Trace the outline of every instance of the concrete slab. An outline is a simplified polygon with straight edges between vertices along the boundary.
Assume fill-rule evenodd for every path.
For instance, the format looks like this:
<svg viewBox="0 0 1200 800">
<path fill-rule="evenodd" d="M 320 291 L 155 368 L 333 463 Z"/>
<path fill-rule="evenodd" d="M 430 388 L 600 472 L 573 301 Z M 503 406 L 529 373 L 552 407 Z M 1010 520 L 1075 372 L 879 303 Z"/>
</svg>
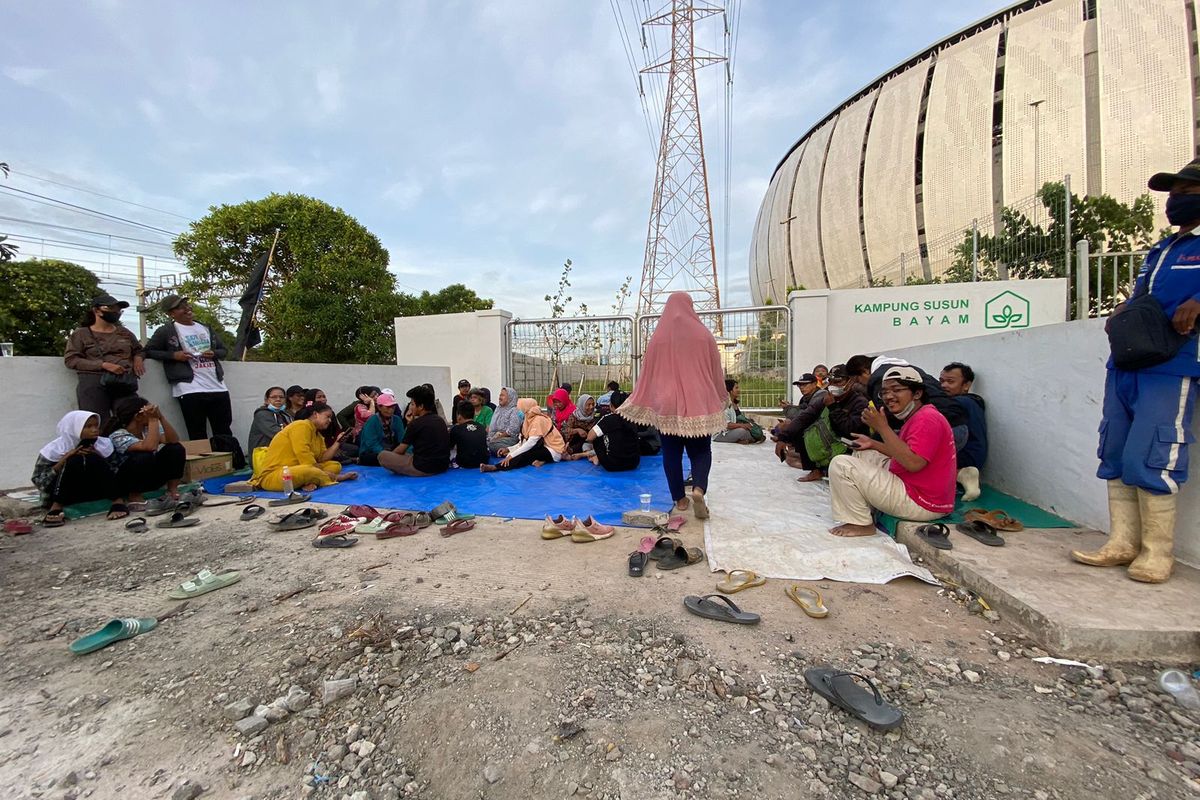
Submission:
<svg viewBox="0 0 1200 800">
<path fill-rule="evenodd" d="M 1060 657 L 1121 660 L 1197 661 L 1200 655 L 1200 571 L 1177 563 L 1172 580 L 1157 586 L 1130 581 L 1123 568 L 1096 568 L 1074 563 L 1069 554 L 1072 549 L 1092 550 L 1101 546 L 1107 537 L 1101 532 L 1076 529 L 1031 529 L 1018 533 L 1005 533 L 1005 547 L 988 547 L 952 530 L 953 550 L 944 551 L 931 547 L 915 535 L 916 523 L 901 523 L 897 537 L 933 571 L 981 595 L 998 612 L 1017 625 L 1049 652 Z"/>
</svg>

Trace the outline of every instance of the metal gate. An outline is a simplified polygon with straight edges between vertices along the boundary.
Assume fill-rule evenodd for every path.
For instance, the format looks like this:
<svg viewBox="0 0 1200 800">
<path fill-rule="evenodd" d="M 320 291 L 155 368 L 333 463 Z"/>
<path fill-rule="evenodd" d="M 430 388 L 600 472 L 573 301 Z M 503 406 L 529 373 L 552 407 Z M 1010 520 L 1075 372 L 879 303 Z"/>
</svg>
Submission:
<svg viewBox="0 0 1200 800">
<path fill-rule="evenodd" d="M 653 334 L 661 314 L 645 315 L 513 320 L 507 325 L 506 385 L 516 388 L 519 394 L 541 400 L 554 388 L 565 382 L 572 383 L 573 394 L 603 395 L 609 382 L 614 380 L 627 390 L 637 378 L 645 348 Z M 743 409 L 778 409 L 781 399 L 789 394 L 791 349 L 791 316 L 789 307 L 772 305 L 696 312 L 716 338 L 726 376 L 739 380 Z"/>
</svg>

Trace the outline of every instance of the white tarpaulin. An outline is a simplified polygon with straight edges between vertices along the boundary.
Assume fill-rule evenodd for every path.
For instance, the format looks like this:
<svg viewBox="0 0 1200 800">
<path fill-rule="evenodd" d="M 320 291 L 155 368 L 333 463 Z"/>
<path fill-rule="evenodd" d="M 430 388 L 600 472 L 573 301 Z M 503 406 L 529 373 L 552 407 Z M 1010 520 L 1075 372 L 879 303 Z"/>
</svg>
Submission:
<svg viewBox="0 0 1200 800">
<path fill-rule="evenodd" d="M 795 479 L 804 473 L 776 461 L 769 443 L 759 445 L 713 444 L 714 462 L 709 485 L 711 516 L 704 533 L 709 565 L 714 570 L 749 569 L 764 577 L 810 581 L 824 579 L 881 585 L 902 576 L 911 576 L 938 586 L 931 572 L 913 564 L 906 548 L 881 532 L 869 537 L 847 538 L 833 536 L 827 531 L 835 525 L 830 515 L 829 492 L 827 482 L 799 483 Z"/>
</svg>

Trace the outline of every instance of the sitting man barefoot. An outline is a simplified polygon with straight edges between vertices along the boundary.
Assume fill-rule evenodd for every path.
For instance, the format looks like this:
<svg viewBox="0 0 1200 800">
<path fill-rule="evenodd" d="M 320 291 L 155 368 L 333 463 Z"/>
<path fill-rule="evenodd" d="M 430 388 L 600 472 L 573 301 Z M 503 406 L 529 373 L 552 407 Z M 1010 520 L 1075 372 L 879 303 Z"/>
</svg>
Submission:
<svg viewBox="0 0 1200 800">
<path fill-rule="evenodd" d="M 956 465 L 954 439 L 949 423 L 932 405 L 924 404 L 925 388 L 920 372 L 909 366 L 892 366 L 884 373 L 880 395 L 887 411 L 903 423 L 898 433 L 891 431 L 884 410 L 868 407 L 862 414 L 862 421 L 877 432 L 881 441 L 859 434 L 853 436 L 855 454 L 836 456 L 829 465 L 832 516 L 839 524 L 829 532 L 846 537 L 869 536 L 876 532 L 872 518 L 873 509 L 907 520 L 930 521 L 950 513 L 954 509 Z"/>
</svg>

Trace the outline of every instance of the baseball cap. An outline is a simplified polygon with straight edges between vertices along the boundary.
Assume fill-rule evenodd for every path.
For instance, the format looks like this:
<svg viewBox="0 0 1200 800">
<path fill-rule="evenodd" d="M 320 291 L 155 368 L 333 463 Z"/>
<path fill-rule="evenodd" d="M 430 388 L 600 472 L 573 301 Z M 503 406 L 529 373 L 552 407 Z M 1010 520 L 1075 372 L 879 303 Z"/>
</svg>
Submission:
<svg viewBox="0 0 1200 800">
<path fill-rule="evenodd" d="M 849 379 L 849 373 L 845 364 L 839 364 L 832 367 L 829 371 L 828 378 L 831 380 L 840 380 Z"/>
<path fill-rule="evenodd" d="M 1176 173 L 1162 172 L 1154 174 L 1148 181 L 1148 188 L 1154 191 L 1169 191 L 1174 183 L 1179 180 L 1200 183 L 1200 157 L 1190 162 Z"/>
<path fill-rule="evenodd" d="M 793 385 L 799 386 L 805 384 L 818 382 L 818 380 L 813 373 L 803 373 L 797 380 L 793 382 Z"/>
<path fill-rule="evenodd" d="M 188 302 L 188 298 L 175 294 L 169 294 L 160 301 L 160 307 L 165 312 L 169 312 L 182 305 Z"/>
<path fill-rule="evenodd" d="M 100 294 L 92 299 L 92 306 L 97 307 L 106 306 L 110 307 L 127 308 L 130 304 L 124 301 L 119 301 L 110 294 Z"/>
<path fill-rule="evenodd" d="M 458 388 L 470 387 L 471 385 L 470 381 L 466 379 L 462 379 L 457 383 Z"/>
<path fill-rule="evenodd" d="M 896 365 L 888 368 L 883 376 L 882 380 L 895 380 L 903 382 L 922 384 L 923 380 L 920 374 L 914 367 Z"/>
<path fill-rule="evenodd" d="M 376 399 L 376 406 L 398 406 L 395 396 L 389 393 L 381 393 Z"/>
</svg>

